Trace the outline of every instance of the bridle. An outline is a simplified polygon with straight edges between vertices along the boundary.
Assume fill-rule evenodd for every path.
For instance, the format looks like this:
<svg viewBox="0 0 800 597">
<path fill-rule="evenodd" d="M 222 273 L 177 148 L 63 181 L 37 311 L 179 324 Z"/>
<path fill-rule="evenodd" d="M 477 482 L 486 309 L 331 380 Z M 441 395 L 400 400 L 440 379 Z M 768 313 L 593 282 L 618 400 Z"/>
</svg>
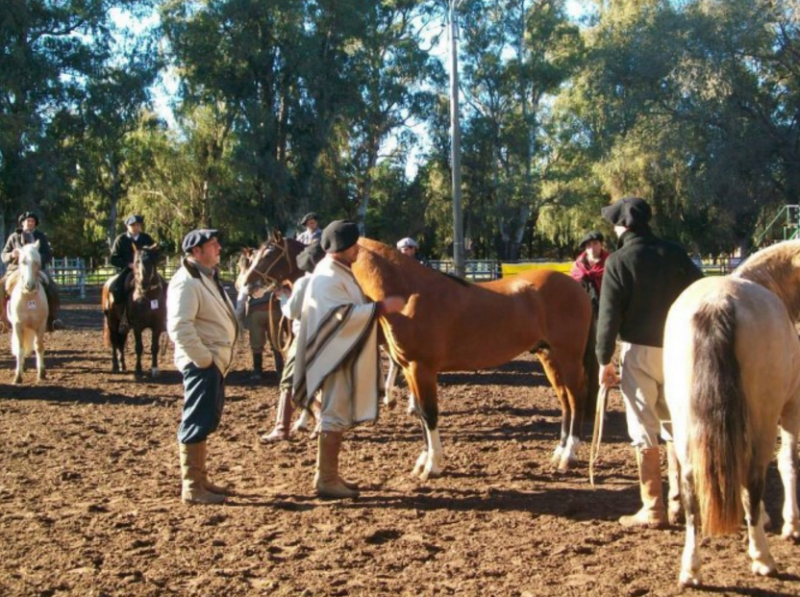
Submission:
<svg viewBox="0 0 800 597">
<path fill-rule="evenodd" d="M 285 258 L 288 272 L 292 270 L 291 256 L 289 250 L 289 244 L 285 242 L 279 243 L 272 242 L 260 248 L 253 258 L 252 263 L 245 279 L 249 279 L 250 275 L 255 275 L 259 277 L 267 290 L 271 290 L 280 285 L 282 281 L 269 273 Z M 264 272 L 257 269 L 258 265 L 268 252 L 269 248 L 275 248 L 279 253 L 278 257 L 271 262 Z"/>
<path fill-rule="evenodd" d="M 144 278 L 140 279 L 138 276 L 134 276 L 135 281 L 138 294 L 142 296 L 148 295 L 151 291 L 161 291 L 163 288 L 163 278 L 158 273 L 158 271 L 155 265 L 153 265 L 147 286 L 145 283 Z M 139 263 L 134 265 L 139 269 L 144 270 L 144 264 L 139 257 Z M 153 279 L 155 279 L 155 283 L 153 283 Z"/>
</svg>

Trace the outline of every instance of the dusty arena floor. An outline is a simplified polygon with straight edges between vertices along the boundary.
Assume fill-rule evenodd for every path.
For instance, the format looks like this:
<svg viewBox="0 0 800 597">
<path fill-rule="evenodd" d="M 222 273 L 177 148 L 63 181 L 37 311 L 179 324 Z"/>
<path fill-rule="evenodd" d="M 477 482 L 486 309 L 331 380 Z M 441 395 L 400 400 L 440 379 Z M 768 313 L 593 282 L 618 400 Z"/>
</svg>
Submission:
<svg viewBox="0 0 800 597">
<path fill-rule="evenodd" d="M 236 366 L 227 383 L 228 399 L 221 429 L 209 441 L 209 467 L 217 481 L 235 484 L 239 494 L 227 506 L 187 508 L 179 502 L 179 468 L 175 435 L 182 401 L 181 383 L 167 350 L 159 380 L 134 380 L 132 373 L 113 375 L 107 350 L 102 345 L 100 314 L 94 305 L 66 304 L 62 315 L 69 328 L 48 336 L 48 380 L 37 385 L 30 369 L 22 387 L 14 387 L 8 334 L 0 335 L 0 595 L 159 596 L 163 595 L 422 596 L 656 596 L 676 594 L 683 529 L 633 532 L 620 528 L 617 518 L 638 508 L 635 463 L 626 439 L 619 395 L 613 393 L 598 487 L 592 490 L 587 479 L 588 444 L 581 447 L 582 464 L 568 475 L 557 474 L 548 463 L 560 424 L 556 401 L 534 357 L 526 355 L 497 370 L 441 375 L 442 434 L 447 467 L 445 476 L 423 484 L 409 475 L 422 446 L 419 424 L 401 408 L 383 412 L 377 425 L 358 428 L 346 437 L 341 468 L 364 488 L 359 500 L 332 502 L 317 500 L 311 490 L 316 445 L 303 437 L 269 448 L 256 441 L 273 420 L 278 390 L 274 372 L 258 383 L 248 379 L 249 354 L 244 344 L 238 348 Z M 743 531 L 736 536 L 704 541 L 705 579 L 714 595 L 800 595 L 800 548 L 770 533 L 771 546 L 781 572 L 777 579 L 751 577 Z M 768 511 L 779 522 L 782 493 L 774 466 L 769 473 Z"/>
</svg>

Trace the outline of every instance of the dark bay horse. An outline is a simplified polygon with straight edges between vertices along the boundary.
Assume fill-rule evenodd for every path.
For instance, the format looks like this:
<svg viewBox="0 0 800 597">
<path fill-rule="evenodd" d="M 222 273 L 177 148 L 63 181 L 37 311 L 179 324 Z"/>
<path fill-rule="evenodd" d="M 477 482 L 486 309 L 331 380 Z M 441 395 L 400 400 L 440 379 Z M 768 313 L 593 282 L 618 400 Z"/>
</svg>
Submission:
<svg viewBox="0 0 800 597">
<path fill-rule="evenodd" d="M 671 413 L 676 452 L 682 470 L 682 490 L 686 515 L 686 535 L 679 580 L 681 585 L 694 586 L 702 583 L 698 535 L 699 528 L 709 535 L 739 532 L 743 515 L 747 523 L 751 570 L 758 575 L 775 575 L 776 567 L 764 530 L 763 498 L 767 468 L 775 453 L 776 437 L 780 431 L 779 471 L 784 488 L 782 537 L 796 542 L 800 537 L 800 516 L 796 491 L 797 468 L 797 443 L 800 430 L 800 346 L 795 325 L 800 315 L 800 241 L 785 241 L 757 252 L 729 276 L 702 279 L 688 287 L 671 307 L 665 327 L 664 351 L 666 399 Z"/>
<path fill-rule="evenodd" d="M 596 395 L 598 374 L 594 350 L 594 331 L 590 299 L 579 284 L 566 275 L 546 270 L 527 272 L 514 278 L 475 284 L 452 278 L 429 268 L 381 243 L 363 238 L 359 240 L 361 250 L 352 270 L 366 295 L 374 302 L 395 294 L 405 297 L 408 303 L 401 313 L 379 318 L 381 326 L 391 356 L 402 368 L 412 393 L 416 397 L 425 432 L 426 446 L 416 463 L 413 473 L 423 479 L 442 473 L 443 461 L 438 426 L 437 376 L 439 372 L 473 370 L 502 365 L 527 350 L 535 350 L 561 403 L 562 415 L 561 437 L 553 456 L 554 463 L 563 471 L 574 461 L 587 397 Z M 289 240 L 272 240 L 272 259 L 265 259 L 259 268 L 277 273 L 282 267 L 276 263 L 284 253 L 298 248 Z"/>
<path fill-rule="evenodd" d="M 238 274 L 235 286 L 238 292 L 243 289 L 251 296 L 256 289 L 269 294 L 269 301 L 247 308 L 268 312 L 265 323 L 266 335 L 273 353 L 277 371 L 281 374 L 286 354 L 293 338 L 291 322 L 283 317 L 280 307 L 280 302 L 275 292 L 284 281 L 294 282 L 304 274 L 296 265 L 296 257 L 305 245 L 293 239 L 284 239 L 276 232 L 267 242 L 257 249 L 245 248 L 240 256 L 238 264 Z"/>
<path fill-rule="evenodd" d="M 104 336 L 106 346 L 112 348 L 112 372 L 126 371 L 125 358 L 125 348 L 128 332 L 128 322 L 134 333 L 136 360 L 135 375 L 142 375 L 143 333 L 145 329 L 151 329 L 151 377 L 158 377 L 158 357 L 161 335 L 166 332 L 166 302 L 167 284 L 157 270 L 157 264 L 159 256 L 157 245 L 139 249 L 134 245 L 134 265 L 133 272 L 126 283 L 128 289 L 125 307 L 113 303 L 107 284 L 103 286 L 102 303 L 104 315 Z M 122 327 L 123 317 L 128 318 Z"/>
</svg>

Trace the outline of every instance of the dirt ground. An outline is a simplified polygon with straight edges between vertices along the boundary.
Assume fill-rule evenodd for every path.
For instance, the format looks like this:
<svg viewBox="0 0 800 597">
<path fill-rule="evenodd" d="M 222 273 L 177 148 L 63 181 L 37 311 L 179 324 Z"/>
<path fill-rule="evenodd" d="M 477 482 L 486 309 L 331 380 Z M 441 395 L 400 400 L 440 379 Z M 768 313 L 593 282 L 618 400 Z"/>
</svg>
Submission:
<svg viewBox="0 0 800 597">
<path fill-rule="evenodd" d="M 377 425 L 360 427 L 347 435 L 342 457 L 342 470 L 364 488 L 358 500 L 333 502 L 316 499 L 311 490 L 316 445 L 304 436 L 267 448 L 256 441 L 273 420 L 278 391 L 274 372 L 261 382 L 248 379 L 249 349 L 241 344 L 227 387 L 228 400 L 220 430 L 209 440 L 209 468 L 216 482 L 234 483 L 239 495 L 218 508 L 181 505 L 176 435 L 183 391 L 168 348 L 158 380 L 111 373 L 110 355 L 102 344 L 101 317 L 94 304 L 66 304 L 62 315 L 69 328 L 48 336 L 48 380 L 37 385 L 30 369 L 22 386 L 14 387 L 8 334 L 0 335 L 0 595 L 125 595 L 246 595 L 537 596 L 541 595 L 656 596 L 676 594 L 683 530 L 629 532 L 618 525 L 617 518 L 638 508 L 635 463 L 627 442 L 620 398 L 613 392 L 597 489 L 587 483 L 588 443 L 581 447 L 582 464 L 569 474 L 557 474 L 548 463 L 560 425 L 557 403 L 535 358 L 527 354 L 497 370 L 440 375 L 442 439 L 446 458 L 446 475 L 423 484 L 409 475 L 423 444 L 419 424 L 400 407 L 383 411 Z M 712 593 L 724 595 L 800 595 L 800 548 L 770 533 L 771 546 L 781 572 L 778 578 L 751 577 L 744 531 L 735 536 L 704 541 L 705 580 Z M 782 492 L 774 466 L 768 480 L 768 511 L 779 522 Z"/>
</svg>

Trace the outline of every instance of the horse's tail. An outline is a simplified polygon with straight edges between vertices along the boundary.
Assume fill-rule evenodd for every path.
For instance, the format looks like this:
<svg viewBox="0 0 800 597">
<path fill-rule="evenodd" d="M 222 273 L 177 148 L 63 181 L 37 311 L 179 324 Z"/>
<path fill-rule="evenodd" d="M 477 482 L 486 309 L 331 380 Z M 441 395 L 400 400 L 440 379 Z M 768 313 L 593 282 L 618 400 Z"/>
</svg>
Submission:
<svg viewBox="0 0 800 597">
<path fill-rule="evenodd" d="M 589 327 L 585 351 L 584 350 L 583 361 L 584 372 L 586 376 L 586 384 L 587 398 L 585 402 L 584 417 L 590 421 L 597 408 L 597 401 L 599 389 L 599 364 L 595 353 L 597 320 L 593 309 Z"/>
<path fill-rule="evenodd" d="M 690 391 L 691 427 L 688 431 L 689 454 L 703 531 L 711 536 L 735 532 L 741 524 L 743 511 L 740 495 L 745 470 L 746 406 L 739 365 L 735 352 L 736 328 L 736 307 L 731 297 L 727 296 L 720 301 L 705 304 L 693 315 L 694 355 L 694 374 Z"/>
<path fill-rule="evenodd" d="M 111 348 L 111 337 L 109 323 L 108 321 L 110 309 L 109 300 L 109 295 L 108 282 L 103 287 L 101 293 L 101 308 L 104 316 L 103 319 L 104 324 L 103 327 L 104 348 Z"/>
</svg>

